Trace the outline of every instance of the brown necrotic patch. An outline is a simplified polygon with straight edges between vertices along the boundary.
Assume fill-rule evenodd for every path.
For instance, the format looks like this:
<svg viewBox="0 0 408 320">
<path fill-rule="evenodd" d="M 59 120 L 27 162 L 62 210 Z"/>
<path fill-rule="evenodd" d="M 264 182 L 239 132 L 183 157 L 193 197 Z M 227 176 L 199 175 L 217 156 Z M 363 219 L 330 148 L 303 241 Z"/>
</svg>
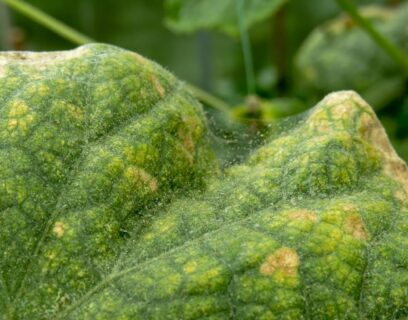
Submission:
<svg viewBox="0 0 408 320">
<path fill-rule="evenodd" d="M 351 214 L 345 219 L 344 226 L 347 232 L 357 239 L 362 240 L 366 240 L 369 236 L 367 231 L 366 230 L 364 223 L 362 219 L 359 215 L 355 214 Z"/>
<path fill-rule="evenodd" d="M 266 258 L 264 262 L 260 267 L 260 273 L 267 276 L 273 275 L 275 272 L 280 271 L 286 276 L 296 276 L 297 272 L 300 261 L 299 257 L 295 250 L 287 247 L 284 247 L 277 250 Z"/>
<path fill-rule="evenodd" d="M 153 86 L 157 92 L 158 92 L 161 97 L 164 97 L 165 93 L 166 93 L 164 88 L 160 82 L 154 74 L 150 74 L 149 79 L 150 77 L 150 80 L 153 85 Z"/>
</svg>

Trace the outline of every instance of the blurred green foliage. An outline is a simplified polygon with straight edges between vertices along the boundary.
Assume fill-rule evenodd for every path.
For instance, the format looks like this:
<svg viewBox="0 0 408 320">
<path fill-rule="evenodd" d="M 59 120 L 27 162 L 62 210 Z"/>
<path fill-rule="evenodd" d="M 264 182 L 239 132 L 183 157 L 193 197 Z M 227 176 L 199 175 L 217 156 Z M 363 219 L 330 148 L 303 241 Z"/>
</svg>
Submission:
<svg viewBox="0 0 408 320">
<path fill-rule="evenodd" d="M 374 105 L 377 110 L 391 102 L 403 92 L 404 88 L 405 74 L 399 71 L 400 67 L 361 29 L 347 16 L 343 15 L 319 27 L 308 36 L 298 53 L 296 61 L 299 73 L 297 78 L 300 90 L 305 90 L 305 95 L 312 96 L 316 99 L 331 91 L 352 88 L 360 93 L 370 104 Z M 390 40 L 408 53 L 408 3 L 396 9 L 386 8 L 378 6 L 364 7 L 361 11 L 362 15 L 371 20 L 378 30 Z"/>
<path fill-rule="evenodd" d="M 194 32 L 203 29 L 212 29 L 219 30 L 231 35 L 238 35 L 239 31 L 237 20 L 237 4 L 241 1 L 244 9 L 243 24 L 247 28 L 258 22 L 268 18 L 280 8 L 288 0 L 226 0 L 222 1 L 218 0 L 165 0 L 165 5 L 167 17 L 166 20 L 167 25 L 176 32 Z"/>
<path fill-rule="evenodd" d="M 238 36 L 237 13 L 233 0 L 124 0 L 120 1 L 76 0 L 66 2 L 51 0 L 25 0 L 56 18 L 98 41 L 114 44 L 140 53 L 160 63 L 179 77 L 220 97 L 232 106 L 230 115 L 207 108 L 209 121 L 213 128 L 214 138 L 221 152 L 229 150 L 224 158 L 229 161 L 242 152 L 241 148 L 256 145 L 267 128 L 266 124 L 306 109 L 321 99 L 323 95 L 334 90 L 353 89 L 359 92 L 378 110 L 397 149 L 404 158 L 408 159 L 408 97 L 407 80 L 402 71 L 361 29 L 342 13 L 335 0 L 273 0 L 242 0 L 246 9 L 242 18 L 249 32 L 256 82 L 256 100 L 246 97 L 247 92 L 245 72 L 240 40 Z M 16 12 L 0 6 L 1 15 L 0 28 L 0 49 L 47 50 L 69 49 L 76 46 Z M 360 7 L 376 5 L 377 10 L 369 9 L 368 13 L 378 30 L 398 46 L 408 51 L 408 14 L 399 8 L 408 0 L 354 0 Z"/>
</svg>

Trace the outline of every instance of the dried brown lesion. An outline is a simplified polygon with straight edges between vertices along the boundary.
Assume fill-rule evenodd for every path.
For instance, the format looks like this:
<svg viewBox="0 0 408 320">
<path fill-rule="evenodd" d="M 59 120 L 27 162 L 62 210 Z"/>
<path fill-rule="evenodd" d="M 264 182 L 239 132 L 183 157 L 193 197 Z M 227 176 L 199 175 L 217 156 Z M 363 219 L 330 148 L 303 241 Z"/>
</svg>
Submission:
<svg viewBox="0 0 408 320">
<path fill-rule="evenodd" d="M 346 232 L 350 233 L 353 237 L 359 240 L 365 240 L 369 239 L 369 235 L 367 230 L 366 229 L 363 219 L 359 215 L 355 214 L 349 214 L 346 218 L 344 222 L 344 227 L 346 231 Z"/>
<path fill-rule="evenodd" d="M 311 112 L 307 122 L 309 127 L 320 132 L 327 133 L 337 128 L 332 128 L 332 123 L 338 123 L 338 121 L 329 121 L 326 112 L 330 111 L 332 118 L 336 120 L 350 118 L 359 113 L 358 121 L 355 129 L 357 134 L 382 155 L 383 161 L 383 172 L 388 176 L 401 184 L 405 194 L 405 199 L 408 199 L 408 168 L 404 161 L 397 155 L 390 142 L 385 131 L 373 110 L 358 94 L 353 91 L 341 91 L 327 95 Z"/>
<path fill-rule="evenodd" d="M 41 52 L 36 52 L 28 51 L 24 52 L 16 51 L 9 51 L 0 53 L 0 66 L 5 63 L 20 63 L 26 65 L 36 65 L 36 68 L 41 69 L 46 69 L 49 65 L 77 58 L 84 57 L 88 55 L 92 52 L 90 48 L 86 46 L 82 46 L 72 50 L 63 51 Z"/>
<path fill-rule="evenodd" d="M 154 74 L 150 74 L 149 77 L 150 81 L 155 89 L 159 94 L 162 97 L 164 97 L 166 93 L 165 89 L 157 78 Z"/>
<path fill-rule="evenodd" d="M 366 103 L 362 99 L 359 103 L 367 109 L 369 109 L 369 112 L 365 111 L 359 119 L 358 130 L 361 136 L 381 154 L 383 158 L 383 172 L 388 176 L 400 183 L 405 193 L 405 199 L 407 198 L 408 190 L 408 168 L 404 161 L 398 156 L 389 140 L 384 128 L 368 104 Z"/>
<path fill-rule="evenodd" d="M 282 272 L 284 276 L 291 277 L 297 275 L 298 269 L 300 262 L 300 258 L 295 250 L 287 247 L 284 247 L 277 250 L 267 257 L 260 267 L 260 272 L 262 275 L 269 276 L 273 275 L 275 272 L 280 271 Z"/>
</svg>

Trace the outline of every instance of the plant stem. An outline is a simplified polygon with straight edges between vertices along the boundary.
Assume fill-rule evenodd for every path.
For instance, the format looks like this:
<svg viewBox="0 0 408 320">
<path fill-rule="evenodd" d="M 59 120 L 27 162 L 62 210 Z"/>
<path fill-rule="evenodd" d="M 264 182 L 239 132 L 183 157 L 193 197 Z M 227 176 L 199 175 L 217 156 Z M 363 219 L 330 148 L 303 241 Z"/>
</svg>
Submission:
<svg viewBox="0 0 408 320">
<path fill-rule="evenodd" d="M 248 31 L 245 25 L 244 19 L 245 15 L 244 0 L 237 0 L 236 5 L 237 16 L 240 36 L 244 61 L 247 87 L 247 94 L 254 94 L 256 89 L 255 80 L 253 61 L 250 40 Z"/>
<path fill-rule="evenodd" d="M 93 39 L 82 34 L 70 27 L 59 21 L 51 16 L 40 10 L 30 4 L 20 0 L 1 0 L 10 7 L 40 24 L 56 33 L 66 39 L 76 44 L 81 45 L 86 43 L 95 42 Z"/>
<path fill-rule="evenodd" d="M 408 55 L 379 32 L 375 28 L 371 22 L 371 21 L 362 16 L 355 5 L 352 0 L 336 0 L 337 4 L 345 11 L 349 14 L 352 19 L 384 50 L 404 71 L 405 75 L 408 75 Z"/>
<path fill-rule="evenodd" d="M 231 109 L 229 105 L 220 99 L 197 87 L 190 84 L 186 84 L 187 89 L 198 99 L 215 109 L 219 111 L 224 113 L 229 114 Z"/>
</svg>

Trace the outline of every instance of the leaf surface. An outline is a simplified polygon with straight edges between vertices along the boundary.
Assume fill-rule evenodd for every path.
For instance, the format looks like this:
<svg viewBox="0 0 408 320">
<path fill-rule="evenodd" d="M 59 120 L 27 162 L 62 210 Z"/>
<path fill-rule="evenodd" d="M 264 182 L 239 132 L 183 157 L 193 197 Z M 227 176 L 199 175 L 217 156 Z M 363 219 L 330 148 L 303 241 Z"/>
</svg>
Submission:
<svg viewBox="0 0 408 320">
<path fill-rule="evenodd" d="M 161 214 L 153 218 L 151 224 L 138 236 L 130 240 L 128 249 L 110 276 L 92 290 L 65 314 L 75 318 L 176 319 L 381 319 L 402 318 L 408 313 L 408 214 L 407 207 L 408 173 L 405 163 L 396 155 L 372 109 L 355 92 L 345 91 L 329 95 L 314 108 L 292 129 L 271 141 L 254 153 L 244 165 L 231 167 L 222 180 L 216 179 L 204 195 L 177 201 Z"/>
<path fill-rule="evenodd" d="M 175 78 L 154 64 L 130 52 L 106 45 L 90 45 L 64 53 L 30 54 L 10 53 L 0 56 L 1 105 L 0 202 L 1 209 L 0 314 L 2 319 L 330 319 L 402 319 L 408 315 L 408 171 L 404 162 L 397 156 L 371 107 L 354 92 L 346 91 L 330 94 L 306 114 L 254 152 L 245 163 L 231 167 L 219 178 L 210 173 L 217 170 L 207 140 L 206 125 L 200 107 Z M 205 186 L 205 191 L 190 190 Z"/>
<path fill-rule="evenodd" d="M 92 44 L 71 51 L 50 53 L 25 53 L 13 52 L 0 54 L 0 211 L 0 275 L 0 318 L 42 319 L 54 315 L 81 296 L 108 274 L 129 234 L 128 225 L 140 220 L 156 203 L 168 201 L 176 192 L 187 191 L 204 185 L 206 179 L 217 167 L 207 141 L 206 122 L 200 105 L 183 89 L 183 85 L 162 68 L 134 53 L 108 45 Z"/>
</svg>

